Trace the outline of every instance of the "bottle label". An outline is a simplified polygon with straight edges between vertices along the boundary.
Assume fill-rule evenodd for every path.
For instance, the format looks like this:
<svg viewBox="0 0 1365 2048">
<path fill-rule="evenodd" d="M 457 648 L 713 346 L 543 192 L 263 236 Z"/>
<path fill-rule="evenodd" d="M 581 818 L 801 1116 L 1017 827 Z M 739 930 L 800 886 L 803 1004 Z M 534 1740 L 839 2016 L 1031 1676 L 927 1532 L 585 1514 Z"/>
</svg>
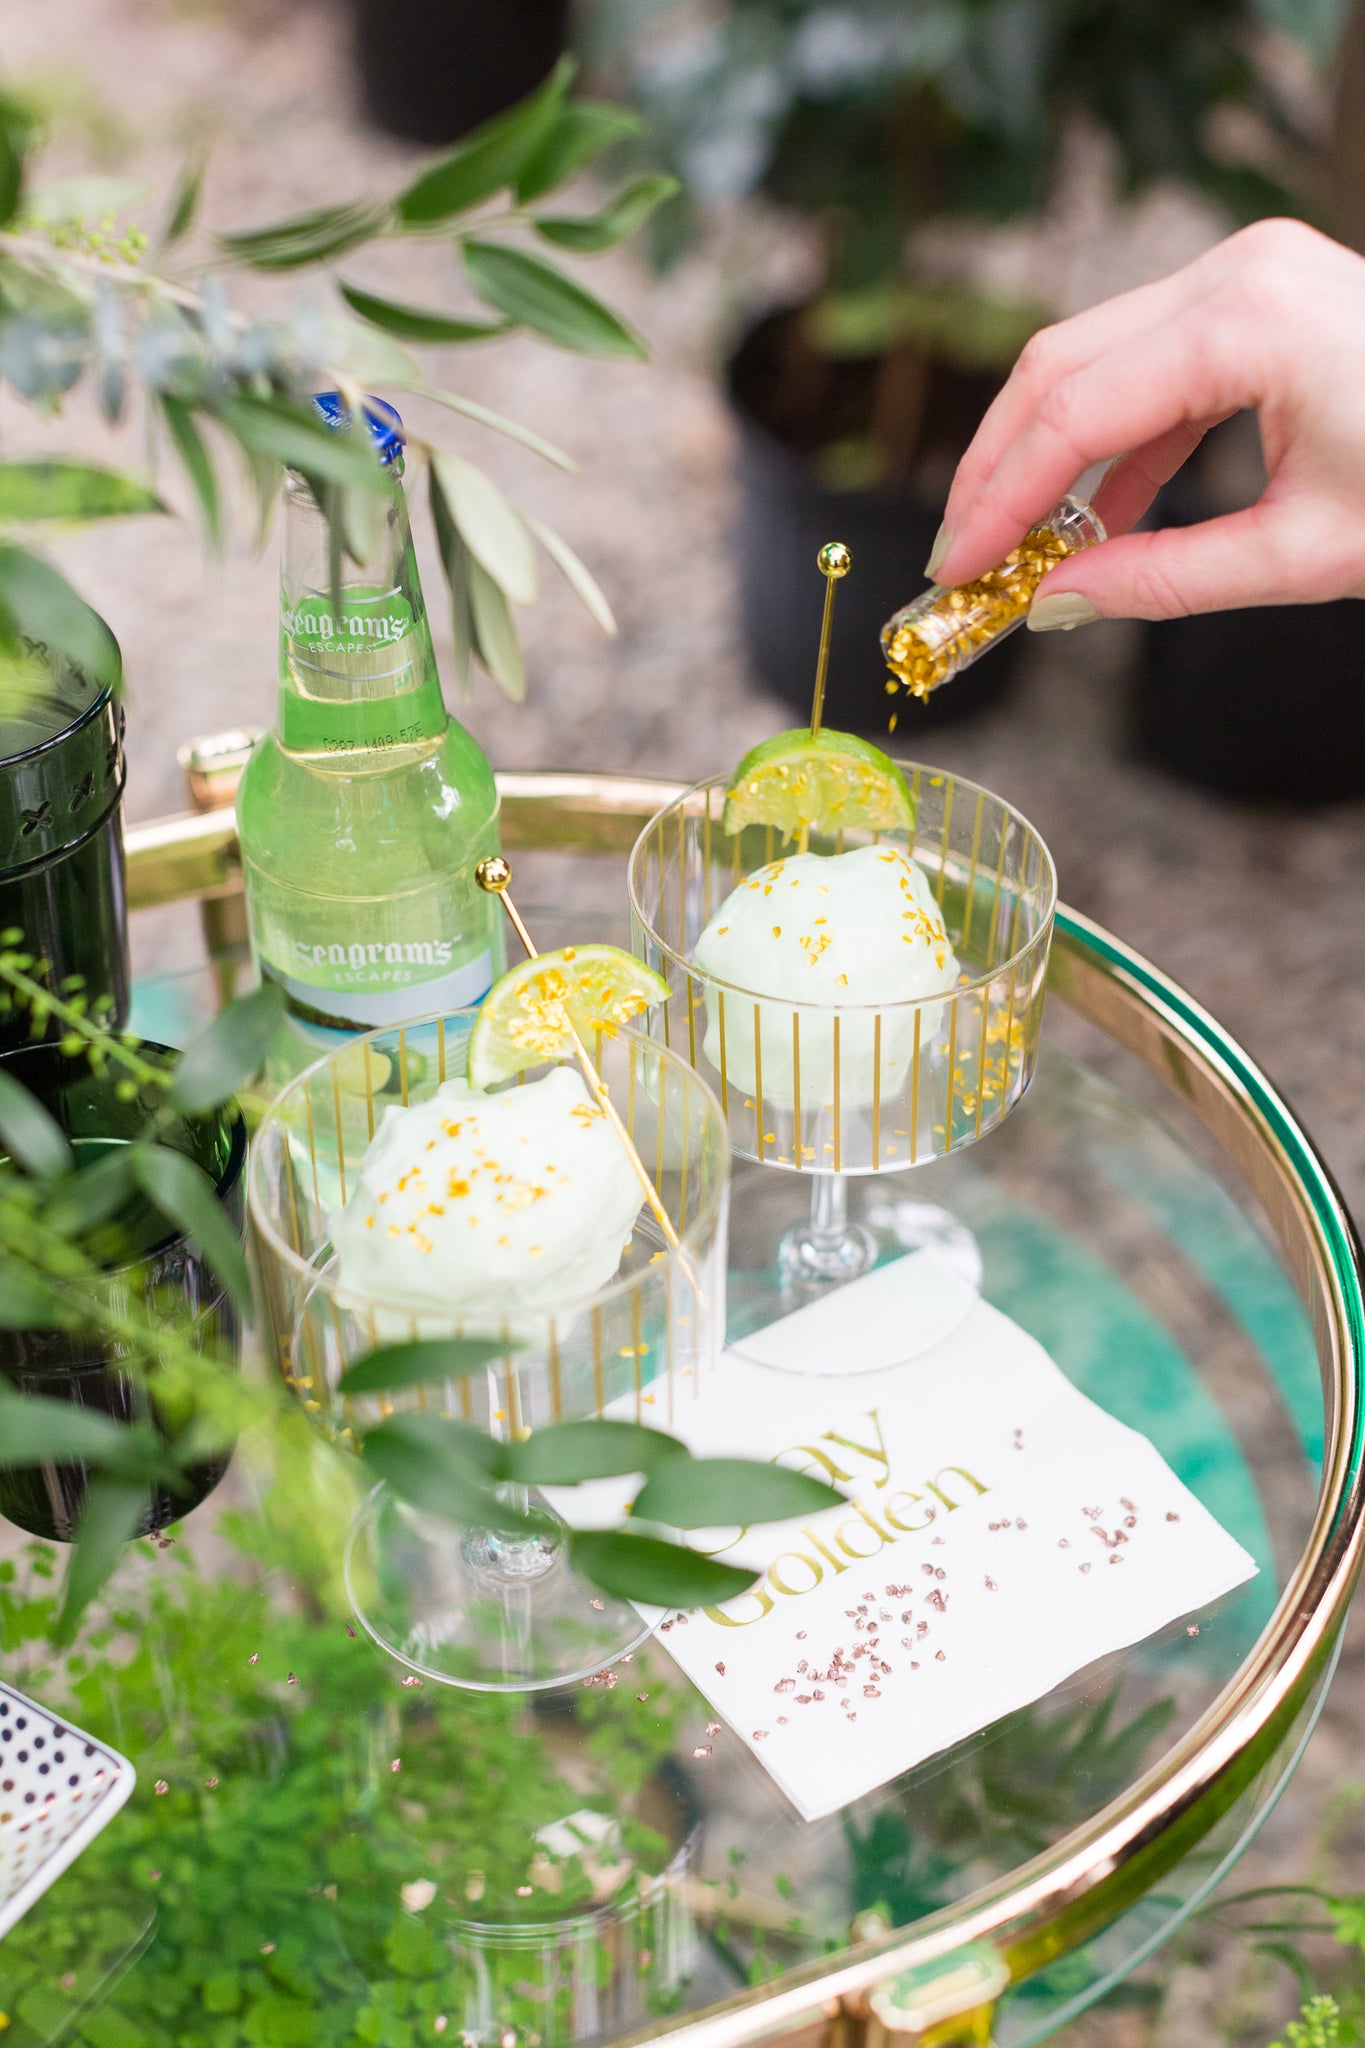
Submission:
<svg viewBox="0 0 1365 2048">
<path fill-rule="evenodd" d="M 447 939 L 378 942 L 340 941 L 323 943 L 294 940 L 291 959 L 282 962 L 261 956 L 261 971 L 280 984 L 290 1004 L 340 1023 L 366 1028 L 399 1023 L 419 1014 L 464 1008 L 483 1000 L 493 980 L 493 960 L 489 949 L 453 968 L 454 945 Z"/>
<path fill-rule="evenodd" d="M 345 591 L 339 612 L 328 597 L 311 591 L 283 609 L 281 617 L 282 653 L 286 669 L 306 697 L 335 705 L 417 694 L 425 674 L 425 646 L 411 604 L 402 589 L 375 591 L 351 588 Z M 418 737 L 416 724 L 412 733 L 395 738 Z"/>
</svg>

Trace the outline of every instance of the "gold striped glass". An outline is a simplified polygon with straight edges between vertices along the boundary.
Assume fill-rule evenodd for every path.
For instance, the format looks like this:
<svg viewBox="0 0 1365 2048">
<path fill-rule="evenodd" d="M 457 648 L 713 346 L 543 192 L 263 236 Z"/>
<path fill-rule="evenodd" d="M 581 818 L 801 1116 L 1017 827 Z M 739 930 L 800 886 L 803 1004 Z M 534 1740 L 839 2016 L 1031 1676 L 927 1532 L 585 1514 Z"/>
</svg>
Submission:
<svg viewBox="0 0 1365 2048">
<path fill-rule="evenodd" d="M 330 1230 L 386 1110 L 431 1099 L 446 1079 L 462 1075 L 476 1009 L 352 1039 L 298 1076 L 273 1103 L 253 1140 L 248 1205 L 266 1324 L 276 1362 L 308 1413 L 343 1443 L 398 1411 L 420 1411 L 469 1422 L 505 1439 L 547 1424 L 609 1412 L 665 1429 L 714 1368 L 723 1331 L 729 1145 L 715 1095 L 686 1061 L 634 1027 L 595 1037 L 592 1058 L 656 1187 L 678 1242 L 670 1244 L 643 1199 L 616 1278 L 591 1294 L 528 1310 L 510 1295 L 500 1329 L 492 1330 L 486 1306 L 474 1317 L 345 1288 L 339 1281 Z M 382 1487 L 361 1510 L 347 1570 L 360 1619 L 391 1653 L 425 1674 L 479 1689 L 527 1689 L 590 1673 L 645 1633 L 634 1610 L 599 1598 L 568 1569 L 560 1517 L 541 1502 L 542 1533 L 520 1544 L 477 1530 L 464 1535 L 400 1505 Z M 346 1368 L 381 1343 L 490 1334 L 507 1338 L 506 1354 L 475 1374 L 385 1395 L 342 1396 L 337 1385 Z"/>
</svg>

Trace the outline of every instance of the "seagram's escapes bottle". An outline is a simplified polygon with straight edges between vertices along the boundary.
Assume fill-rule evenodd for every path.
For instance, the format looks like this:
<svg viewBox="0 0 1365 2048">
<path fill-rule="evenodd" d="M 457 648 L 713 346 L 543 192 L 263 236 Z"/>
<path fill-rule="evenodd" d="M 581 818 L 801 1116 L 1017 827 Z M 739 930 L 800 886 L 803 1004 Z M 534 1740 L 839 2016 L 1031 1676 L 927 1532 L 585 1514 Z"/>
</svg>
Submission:
<svg viewBox="0 0 1365 2048">
<path fill-rule="evenodd" d="M 478 1002 L 504 964 L 499 907 L 473 880 L 476 862 L 498 849 L 498 794 L 486 755 L 445 709 L 417 571 L 402 483 L 402 423 L 391 407 L 369 398 L 366 413 L 377 455 L 393 482 L 378 545 L 362 570 L 345 563 L 339 617 L 330 585 L 327 523 L 306 482 L 290 471 L 285 480 L 277 723 L 252 753 L 239 789 L 238 814 L 252 948 L 261 975 L 282 985 L 291 1014 L 303 1024 L 355 1031 Z M 324 392 L 315 401 L 331 423 L 345 418 L 338 395 Z"/>
</svg>

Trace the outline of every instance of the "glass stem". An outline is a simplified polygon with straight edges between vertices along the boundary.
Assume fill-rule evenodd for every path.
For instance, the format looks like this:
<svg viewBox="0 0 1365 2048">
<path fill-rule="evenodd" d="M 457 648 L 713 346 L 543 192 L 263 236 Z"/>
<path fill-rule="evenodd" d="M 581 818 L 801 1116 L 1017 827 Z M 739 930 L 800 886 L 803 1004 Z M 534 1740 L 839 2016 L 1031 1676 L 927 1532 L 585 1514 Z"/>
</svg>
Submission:
<svg viewBox="0 0 1365 2048">
<path fill-rule="evenodd" d="M 819 1173 L 814 1175 L 811 1201 L 810 1232 L 813 1237 L 823 1239 L 833 1245 L 846 1234 L 848 1222 L 847 1182 L 844 1175 L 837 1173 Z"/>
</svg>

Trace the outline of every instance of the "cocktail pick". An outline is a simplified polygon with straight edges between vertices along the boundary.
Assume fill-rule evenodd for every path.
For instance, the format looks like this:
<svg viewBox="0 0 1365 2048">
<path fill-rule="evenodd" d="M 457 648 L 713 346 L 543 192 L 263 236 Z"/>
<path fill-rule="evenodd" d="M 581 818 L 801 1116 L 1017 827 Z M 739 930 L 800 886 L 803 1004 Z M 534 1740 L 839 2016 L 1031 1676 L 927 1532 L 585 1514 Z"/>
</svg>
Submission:
<svg viewBox="0 0 1365 2048">
<path fill-rule="evenodd" d="M 621 1117 L 565 1007 L 564 1024 L 573 1045 L 576 1059 L 588 1088 L 615 1131 L 625 1151 L 645 1197 L 671 1249 L 680 1249 L 679 1235 Z M 538 949 L 510 894 L 511 863 L 501 854 L 484 858 L 475 868 L 475 880 L 483 891 L 497 895 L 529 959 L 539 958 Z"/>
<path fill-rule="evenodd" d="M 836 585 L 851 569 L 851 553 L 842 543 L 830 542 L 821 547 L 816 563 L 826 580 L 826 585 L 815 683 L 810 721 L 811 739 L 817 738 L 822 725 Z"/>
</svg>

